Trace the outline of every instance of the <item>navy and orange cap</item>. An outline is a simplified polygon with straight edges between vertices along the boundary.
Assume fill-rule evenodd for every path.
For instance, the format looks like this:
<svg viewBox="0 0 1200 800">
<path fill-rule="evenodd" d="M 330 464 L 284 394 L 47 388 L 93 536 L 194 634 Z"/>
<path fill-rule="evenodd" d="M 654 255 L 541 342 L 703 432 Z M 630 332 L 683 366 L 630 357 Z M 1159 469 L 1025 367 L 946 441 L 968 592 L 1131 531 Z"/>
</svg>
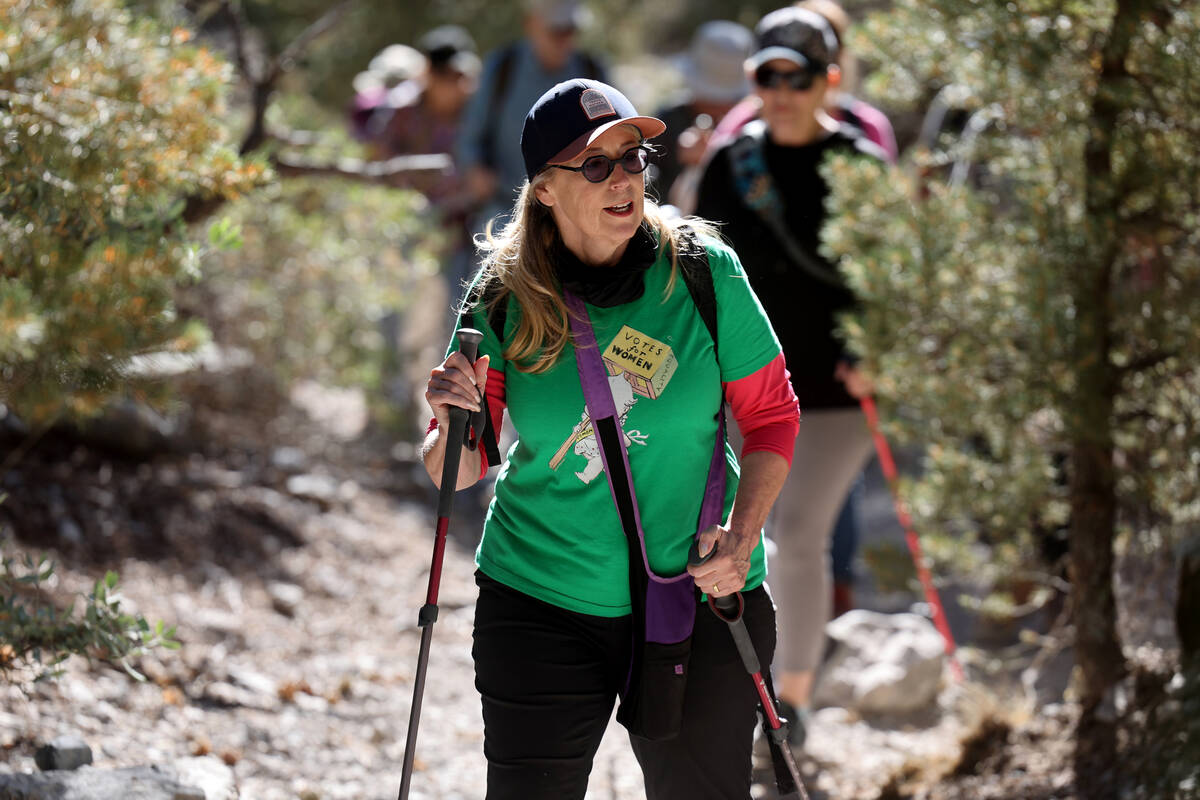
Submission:
<svg viewBox="0 0 1200 800">
<path fill-rule="evenodd" d="M 654 138 L 666 130 L 665 122 L 653 117 L 639 115 L 631 102 L 615 88 L 599 81 L 584 79 L 572 79 L 558 84 L 549 90 L 535 103 L 526 116 L 521 137 L 521 147 L 527 176 L 530 180 L 548 165 L 567 163 L 581 153 L 606 131 L 620 123 L 636 126 L 644 139 Z"/>
</svg>

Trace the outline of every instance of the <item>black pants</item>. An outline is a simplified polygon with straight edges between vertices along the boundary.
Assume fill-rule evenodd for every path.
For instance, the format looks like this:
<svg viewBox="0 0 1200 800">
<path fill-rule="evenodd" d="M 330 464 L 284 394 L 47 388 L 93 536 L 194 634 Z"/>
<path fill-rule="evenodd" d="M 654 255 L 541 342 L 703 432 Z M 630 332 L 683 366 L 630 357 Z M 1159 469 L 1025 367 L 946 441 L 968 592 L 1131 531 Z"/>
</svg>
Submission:
<svg viewBox="0 0 1200 800">
<path fill-rule="evenodd" d="M 572 612 L 540 601 L 477 573 L 480 593 L 476 609 L 473 654 L 485 725 L 485 754 L 488 760 L 488 800 L 567 800 L 584 797 L 593 760 L 607 726 L 619 690 L 623 687 L 629 669 L 632 629 L 630 617 L 606 618 Z M 727 625 L 702 605 L 697 608 L 682 732 L 673 739 L 654 742 L 630 735 L 631 746 L 644 772 L 647 800 L 747 800 L 750 796 L 752 745 L 758 695 L 738 655 Z M 761 587 L 744 594 L 746 621 L 764 671 L 768 670 L 775 645 L 775 614 L 769 594 Z"/>
</svg>

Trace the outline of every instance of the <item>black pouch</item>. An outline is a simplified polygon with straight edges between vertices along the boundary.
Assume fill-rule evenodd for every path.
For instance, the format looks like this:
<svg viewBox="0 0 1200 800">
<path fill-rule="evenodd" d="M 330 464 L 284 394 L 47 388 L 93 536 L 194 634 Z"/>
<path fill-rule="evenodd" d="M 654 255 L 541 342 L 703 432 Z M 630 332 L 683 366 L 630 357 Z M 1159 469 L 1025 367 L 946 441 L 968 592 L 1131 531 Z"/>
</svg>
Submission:
<svg viewBox="0 0 1200 800">
<path fill-rule="evenodd" d="M 651 740 L 670 739 L 681 730 L 694 622 L 698 599 L 691 576 L 682 575 L 672 579 L 650 579 L 643 571 L 631 581 L 635 611 L 635 646 L 627 689 L 623 694 L 617 718 L 632 734 Z M 640 558 L 634 565 L 641 566 Z"/>
<path fill-rule="evenodd" d="M 651 740 L 673 739 L 681 729 L 687 680 L 688 665 L 691 649 L 691 636 L 682 641 L 670 644 L 645 641 L 639 658 L 635 660 L 628 690 L 623 696 L 616 719 L 632 734 Z"/>
</svg>

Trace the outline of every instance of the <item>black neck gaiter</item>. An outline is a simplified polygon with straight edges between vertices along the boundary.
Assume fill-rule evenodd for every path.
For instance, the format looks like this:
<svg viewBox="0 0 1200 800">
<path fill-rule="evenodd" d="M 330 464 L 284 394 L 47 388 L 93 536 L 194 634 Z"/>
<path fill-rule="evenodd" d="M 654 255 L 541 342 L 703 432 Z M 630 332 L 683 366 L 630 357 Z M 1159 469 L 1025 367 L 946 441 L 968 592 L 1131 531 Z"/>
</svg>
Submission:
<svg viewBox="0 0 1200 800">
<path fill-rule="evenodd" d="M 644 292 L 644 274 L 657 258 L 657 242 L 647 226 L 643 224 L 630 240 L 620 260 L 614 265 L 597 267 L 584 264 L 558 239 L 555 248 L 554 259 L 562 286 L 586 302 L 598 307 L 607 308 L 638 300 Z"/>
</svg>

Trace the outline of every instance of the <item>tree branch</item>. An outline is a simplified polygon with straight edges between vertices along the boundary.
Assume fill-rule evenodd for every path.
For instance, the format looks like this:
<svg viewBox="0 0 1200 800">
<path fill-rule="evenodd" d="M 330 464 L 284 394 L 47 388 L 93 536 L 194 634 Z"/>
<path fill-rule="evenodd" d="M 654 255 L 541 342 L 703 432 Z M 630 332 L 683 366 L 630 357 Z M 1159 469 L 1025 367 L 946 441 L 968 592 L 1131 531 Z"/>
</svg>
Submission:
<svg viewBox="0 0 1200 800">
<path fill-rule="evenodd" d="M 1120 378 L 1127 375 L 1148 370 L 1164 362 L 1176 357 L 1179 354 L 1171 350 L 1170 352 L 1161 352 L 1143 355 L 1123 365 L 1114 368 Z"/>
<path fill-rule="evenodd" d="M 303 31 L 268 64 L 260 80 L 251 80 L 252 112 L 251 124 L 240 148 L 240 154 L 244 155 L 255 150 L 262 145 L 266 138 L 265 117 L 268 104 L 277 82 L 284 72 L 290 70 L 303 52 L 314 40 L 334 27 L 358 0 L 343 0 L 339 4 L 326 13 Z"/>
<path fill-rule="evenodd" d="M 338 24 L 343 16 L 356 4 L 356 0 L 343 0 L 339 4 L 327 12 L 298 35 L 272 62 L 266 71 L 264 82 L 272 84 L 285 72 L 291 69 L 295 61 L 314 40 Z"/>
<path fill-rule="evenodd" d="M 273 156 L 272 162 L 277 172 L 281 175 L 292 177 L 301 176 L 339 177 L 367 183 L 378 183 L 392 186 L 403 185 L 404 179 L 430 173 L 441 174 L 447 172 L 452 166 L 451 157 L 445 154 L 424 154 L 399 156 L 383 161 L 371 161 L 354 158 L 341 158 L 331 161 L 321 161 L 314 159 L 282 155 Z"/>
<path fill-rule="evenodd" d="M 384 185 L 399 188 L 403 187 L 413 179 L 431 174 L 443 174 L 452 167 L 452 158 L 446 154 L 423 154 L 396 157 L 383 161 L 370 161 L 353 158 L 342 158 L 326 161 L 296 156 L 274 155 L 269 159 L 279 175 L 289 177 L 327 177 L 347 179 L 370 185 Z M 193 224 L 211 216 L 226 202 L 225 198 L 215 195 L 204 196 L 194 195 L 187 200 L 182 216 L 184 223 Z"/>
<path fill-rule="evenodd" d="M 240 73 L 247 82 L 254 86 L 258 81 L 251 71 L 247 55 L 245 21 L 244 13 L 239 0 L 223 0 L 222 4 L 228 13 L 232 30 L 235 61 Z"/>
</svg>

